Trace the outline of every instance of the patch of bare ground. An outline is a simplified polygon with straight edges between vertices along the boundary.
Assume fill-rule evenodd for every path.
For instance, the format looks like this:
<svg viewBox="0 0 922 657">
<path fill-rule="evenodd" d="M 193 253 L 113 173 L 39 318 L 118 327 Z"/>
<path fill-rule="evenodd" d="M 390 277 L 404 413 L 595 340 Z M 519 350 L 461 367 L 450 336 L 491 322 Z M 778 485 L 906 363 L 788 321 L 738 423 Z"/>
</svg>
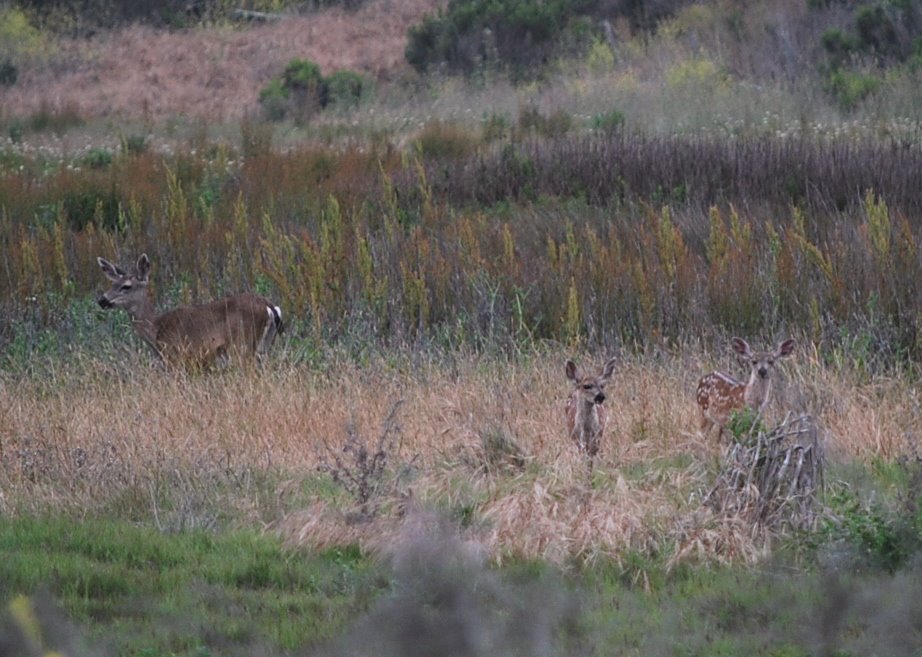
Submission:
<svg viewBox="0 0 922 657">
<path fill-rule="evenodd" d="M 269 528 L 294 545 L 316 548 L 355 543 L 373 551 L 385 548 L 413 507 L 438 508 L 465 528 L 466 536 L 494 560 L 523 556 L 565 563 L 622 558 L 638 553 L 696 562 L 753 562 L 767 555 L 773 538 L 742 522 L 715 516 L 703 503 L 727 446 L 699 433 L 693 390 L 697 377 L 714 365 L 701 355 L 621 359 L 608 389 L 609 422 L 590 482 L 588 464 L 567 437 L 563 408 L 569 388 L 563 372 L 566 354 L 514 364 L 462 358 L 455 366 L 377 362 L 341 365 L 322 372 L 291 366 L 255 377 L 231 370 L 188 379 L 145 368 L 131 376 L 98 362 L 75 373 L 59 370 L 54 383 L 0 381 L 0 459 L 0 514 L 32 513 L 53 509 L 74 513 L 105 513 L 125 506 L 164 525 L 200 526 L 222 513 Z M 848 381 L 805 356 L 787 364 L 767 420 L 778 423 L 788 411 L 815 416 L 827 453 L 838 459 L 893 459 L 910 451 L 910 427 L 917 426 L 919 403 L 910 385 L 896 381 L 887 386 Z M 384 476 L 373 481 L 374 513 L 362 517 L 354 496 L 330 481 L 329 468 L 336 455 L 360 477 L 357 445 L 367 445 L 371 457 L 387 429 Z"/>
<path fill-rule="evenodd" d="M 354 11 L 334 7 L 310 15 L 286 17 L 278 22 L 235 28 L 200 28 L 174 32 L 134 26 L 97 35 L 89 40 L 61 40 L 55 47 L 49 64 L 24 69 L 16 86 L 0 89 L 0 104 L 9 115 L 28 115 L 41 107 L 76 108 L 85 117 L 142 118 L 157 121 L 180 115 L 218 120 L 234 120 L 257 111 L 259 90 L 273 77 L 279 75 L 291 58 L 308 58 L 318 63 L 325 74 L 342 69 L 360 71 L 377 78 L 397 75 L 407 67 L 404 58 L 408 28 L 441 5 L 440 0 L 370 0 Z"/>
</svg>

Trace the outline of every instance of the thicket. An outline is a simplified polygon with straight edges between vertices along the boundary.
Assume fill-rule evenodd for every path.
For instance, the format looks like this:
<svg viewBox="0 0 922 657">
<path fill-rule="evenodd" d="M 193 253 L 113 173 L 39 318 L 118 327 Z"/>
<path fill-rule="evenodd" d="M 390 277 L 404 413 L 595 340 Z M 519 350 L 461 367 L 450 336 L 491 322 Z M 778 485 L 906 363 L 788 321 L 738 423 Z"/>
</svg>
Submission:
<svg viewBox="0 0 922 657">
<path fill-rule="evenodd" d="M 498 145 L 457 154 L 404 159 L 390 150 L 305 148 L 282 154 L 262 151 L 232 166 L 229 152 L 218 150 L 212 160 L 191 153 L 168 158 L 149 153 L 117 157 L 106 168 L 8 170 L 0 179 L 0 345 L 31 349 L 43 328 L 76 331 L 71 307 L 101 287 L 96 256 L 128 261 L 146 251 L 157 264 L 155 282 L 164 303 L 207 299 L 226 291 L 257 288 L 278 300 L 298 333 L 330 339 L 345 335 L 386 343 L 440 341 L 450 346 L 518 343 L 543 339 L 643 346 L 727 330 L 753 336 L 798 327 L 826 346 L 849 344 L 855 357 L 875 367 L 917 361 L 922 353 L 922 294 L 912 282 L 922 275 L 919 215 L 922 205 L 916 173 L 922 166 L 919 149 L 842 140 L 654 138 L 624 135 L 611 138 L 575 136 Z"/>
<path fill-rule="evenodd" d="M 641 0 L 516 0 L 512 2 L 499 2 L 495 0 L 451 0 L 444 11 L 428 17 L 409 31 L 406 59 L 419 73 L 443 66 L 452 72 L 469 74 L 485 65 L 506 67 L 515 75 L 529 75 L 538 71 L 552 58 L 570 51 L 582 52 L 590 46 L 593 36 L 601 36 L 602 30 L 599 20 L 626 20 L 633 29 L 650 30 L 660 20 L 690 2 L 679 0 L 656 2 Z"/>
<path fill-rule="evenodd" d="M 368 94 L 371 87 L 371 81 L 359 73 L 348 70 L 335 71 L 328 76 L 323 75 L 319 66 L 310 60 L 296 58 L 289 62 L 280 76 L 271 80 L 260 92 L 260 102 L 268 120 L 280 120 L 287 117 L 292 117 L 301 122 L 306 122 L 319 111 L 331 105 L 343 108 L 355 107 Z"/>
</svg>

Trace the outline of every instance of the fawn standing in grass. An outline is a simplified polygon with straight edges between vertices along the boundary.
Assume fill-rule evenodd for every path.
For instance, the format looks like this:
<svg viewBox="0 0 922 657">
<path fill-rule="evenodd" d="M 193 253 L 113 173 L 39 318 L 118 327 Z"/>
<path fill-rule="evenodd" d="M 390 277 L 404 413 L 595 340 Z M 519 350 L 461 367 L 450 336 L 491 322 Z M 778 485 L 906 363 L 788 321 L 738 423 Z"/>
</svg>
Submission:
<svg viewBox="0 0 922 657">
<path fill-rule="evenodd" d="M 572 382 L 573 388 L 566 402 L 566 417 L 570 438 L 576 442 L 580 451 L 593 458 L 598 452 L 606 421 L 605 411 L 602 405 L 606 398 L 604 389 L 614 370 L 616 359 L 610 359 L 598 375 L 583 375 L 572 360 L 566 360 L 566 377 Z"/>
<path fill-rule="evenodd" d="M 706 434 L 715 424 L 719 426 L 718 438 L 722 437 L 725 425 L 734 411 L 747 407 L 760 414 L 768 403 L 772 383 L 771 376 L 776 360 L 791 355 L 795 345 L 794 340 L 790 339 L 780 343 L 774 351 L 752 352 L 749 344 L 741 338 L 733 337 L 731 343 L 734 351 L 748 359 L 751 366 L 750 376 L 747 382 L 743 382 L 723 373 L 716 371 L 706 375 L 700 380 L 697 390 L 697 403 L 700 411 L 701 421 L 700 429 Z"/>
<path fill-rule="evenodd" d="M 231 355 L 260 357 L 266 353 L 282 328 L 281 310 L 262 297 L 251 293 L 238 294 L 200 305 L 180 306 L 162 313 L 156 313 L 148 292 L 149 275 L 152 264 L 145 253 L 137 261 L 134 272 L 130 273 L 102 258 L 97 259 L 102 272 L 112 283 L 112 287 L 99 298 L 98 304 L 104 308 L 123 308 L 128 312 L 136 332 L 170 366 L 182 365 L 193 368 L 206 368 L 217 358 L 224 358 Z"/>
</svg>

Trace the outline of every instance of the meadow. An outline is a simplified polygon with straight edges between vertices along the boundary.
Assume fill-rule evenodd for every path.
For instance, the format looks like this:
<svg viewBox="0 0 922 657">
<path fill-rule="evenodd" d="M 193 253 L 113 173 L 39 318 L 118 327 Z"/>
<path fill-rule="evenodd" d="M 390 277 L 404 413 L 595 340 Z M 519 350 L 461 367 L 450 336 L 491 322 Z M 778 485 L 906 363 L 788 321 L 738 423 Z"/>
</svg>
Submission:
<svg viewBox="0 0 922 657">
<path fill-rule="evenodd" d="M 515 86 L 502 77 L 395 81 L 355 108 L 328 110 L 308 123 L 272 123 L 250 114 L 227 121 L 187 118 L 102 119 L 52 104 L 0 120 L 10 138 L 0 148 L 0 585 L 0 654 L 135 655 L 344 654 L 915 655 L 920 644 L 918 555 L 922 536 L 919 371 L 922 330 L 919 125 L 906 110 L 915 77 L 891 77 L 886 92 L 846 111 L 805 83 L 758 88 L 701 64 L 665 29 L 654 44 L 628 40 L 610 63 L 597 45 L 586 59 L 564 61 L 544 80 Z M 766 348 L 793 337 L 794 355 L 780 363 L 764 430 L 802 421 L 822 452 L 823 484 L 807 523 L 780 512 L 776 523 L 706 504 L 742 434 L 720 440 L 699 430 L 694 386 L 706 372 L 749 373 L 729 348 L 732 335 Z M 281 305 L 286 327 L 265 363 L 230 362 L 205 372 L 166 370 L 133 333 L 126 315 L 99 309 L 95 299 L 105 286 L 97 256 L 129 266 L 144 252 L 153 261 L 152 287 L 160 309 L 251 289 Z M 607 392 L 608 426 L 592 469 L 566 436 L 567 358 L 596 370 L 611 356 L 618 360 Z"/>
</svg>

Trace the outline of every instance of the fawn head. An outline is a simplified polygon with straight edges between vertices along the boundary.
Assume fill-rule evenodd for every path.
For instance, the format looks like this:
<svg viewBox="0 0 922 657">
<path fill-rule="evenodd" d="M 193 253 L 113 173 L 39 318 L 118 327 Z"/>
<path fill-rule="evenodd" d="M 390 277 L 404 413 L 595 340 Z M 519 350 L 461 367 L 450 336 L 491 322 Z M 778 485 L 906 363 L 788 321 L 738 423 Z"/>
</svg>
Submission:
<svg viewBox="0 0 922 657">
<path fill-rule="evenodd" d="M 606 399 L 604 388 L 612 376 L 616 360 L 610 359 L 598 375 L 589 374 L 583 375 L 572 360 L 566 361 L 566 375 L 573 385 L 566 407 L 566 416 L 570 437 L 576 442 L 580 449 L 591 457 L 598 452 L 606 421 L 602 404 Z"/>
<path fill-rule="evenodd" d="M 774 351 L 753 352 L 746 341 L 735 336 L 731 342 L 733 350 L 747 359 L 751 367 L 751 381 L 765 380 L 769 377 L 777 359 L 788 356 L 793 352 L 795 344 L 794 339 L 789 339 L 779 344 Z"/>
<path fill-rule="evenodd" d="M 579 399 L 589 404 L 602 404 L 606 399 L 604 388 L 610 379 L 617 360 L 613 358 L 606 363 L 598 375 L 587 374 L 583 375 L 576 364 L 571 360 L 566 361 L 566 375 L 573 385 L 573 394 L 579 397 Z"/>
<path fill-rule="evenodd" d="M 134 273 L 128 273 L 118 266 L 100 257 L 96 259 L 103 273 L 113 285 L 97 301 L 102 308 L 123 308 L 131 312 L 147 299 L 147 288 L 151 264 L 147 255 L 143 254 L 137 261 Z"/>
</svg>

